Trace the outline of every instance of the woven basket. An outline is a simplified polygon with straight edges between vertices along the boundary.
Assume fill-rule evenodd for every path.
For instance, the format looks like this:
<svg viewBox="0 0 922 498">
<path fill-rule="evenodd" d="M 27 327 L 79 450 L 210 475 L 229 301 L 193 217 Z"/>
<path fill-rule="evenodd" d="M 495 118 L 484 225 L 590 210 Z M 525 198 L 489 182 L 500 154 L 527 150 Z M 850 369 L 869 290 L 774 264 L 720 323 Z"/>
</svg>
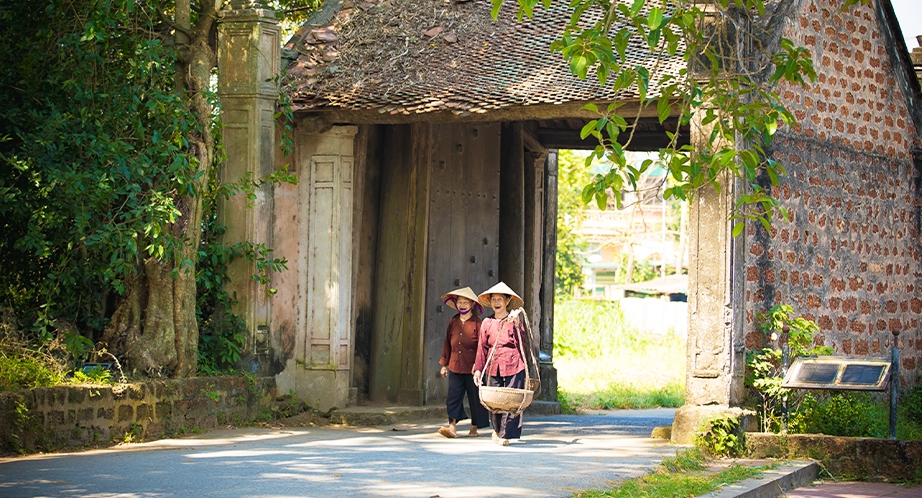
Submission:
<svg viewBox="0 0 922 498">
<path fill-rule="evenodd" d="M 540 388 L 540 382 L 536 379 L 528 379 L 528 389 L 523 389 L 481 385 L 479 391 L 481 404 L 489 411 L 493 413 L 519 413 L 532 403 L 535 392 Z"/>
<path fill-rule="evenodd" d="M 508 413 L 516 416 L 522 413 L 532 402 L 537 393 L 540 392 L 540 378 L 531 378 L 527 366 L 524 370 L 525 374 L 525 389 L 494 386 L 489 385 L 489 377 L 485 374 L 490 370 L 493 360 L 496 347 L 495 342 L 486 361 L 483 373 L 488 379 L 479 387 L 479 395 L 481 403 L 488 411 L 495 414 L 500 413 Z M 526 331 L 530 338 L 531 330 L 527 315 L 523 310 L 519 310 L 515 313 L 520 313 L 523 317 L 525 323 Z M 520 334 L 518 340 L 519 351 L 523 360 L 527 359 Z M 537 375 L 539 371 L 533 350 L 529 346 L 528 350 Z M 506 320 L 516 315 L 510 315 Z"/>
</svg>

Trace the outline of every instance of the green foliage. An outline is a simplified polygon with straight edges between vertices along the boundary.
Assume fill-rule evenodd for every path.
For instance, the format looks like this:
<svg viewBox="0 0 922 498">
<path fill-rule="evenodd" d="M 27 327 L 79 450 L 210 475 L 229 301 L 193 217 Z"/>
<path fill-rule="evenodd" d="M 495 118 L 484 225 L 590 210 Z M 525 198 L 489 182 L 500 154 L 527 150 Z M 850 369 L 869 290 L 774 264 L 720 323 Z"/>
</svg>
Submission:
<svg viewBox="0 0 922 498">
<path fill-rule="evenodd" d="M 586 242 L 577 234 L 585 214 L 579 196 L 580 188 L 590 179 L 582 160 L 572 151 L 562 149 L 558 156 L 558 201 L 556 269 L 555 292 L 557 296 L 571 295 L 583 285 L 583 276 L 582 267 L 584 260 L 582 253 L 586 247 Z"/>
<path fill-rule="evenodd" d="M 127 444 L 141 441 L 143 433 L 143 428 L 138 422 L 133 422 L 129 428 L 129 430 L 124 433 L 120 441 L 123 444 Z"/>
<path fill-rule="evenodd" d="M 677 408 L 685 404 L 685 383 L 675 382 L 662 387 L 639 384 L 611 384 L 590 394 L 585 394 L 577 392 L 570 392 L 563 388 L 558 389 L 558 396 L 561 403 L 566 405 L 566 409 L 572 414 L 582 410 L 639 409 L 645 409 L 669 407 Z"/>
<path fill-rule="evenodd" d="M 792 414 L 789 425 L 789 431 L 794 433 L 817 434 L 852 437 L 870 437 L 885 438 L 888 434 L 889 409 L 866 393 L 854 392 L 806 394 L 797 411 Z"/>
<path fill-rule="evenodd" d="M 0 392 L 54 386 L 63 382 L 64 377 L 58 366 L 53 360 L 43 353 L 24 349 L 10 350 L 5 347 L 0 347 Z"/>
<path fill-rule="evenodd" d="M 779 344 L 778 348 L 770 347 L 746 351 L 746 384 L 760 397 L 760 421 L 764 432 L 781 430 L 782 424 L 782 407 L 785 402 L 789 402 L 789 411 L 795 411 L 805 397 L 803 391 L 793 391 L 781 387 L 783 380 L 782 352 L 780 344 L 786 342 L 789 348 L 789 361 L 793 363 L 794 357 L 828 355 L 834 352 L 828 346 L 813 345 L 814 334 L 819 330 L 817 325 L 812 321 L 792 316 L 793 308 L 789 305 L 775 305 L 766 313 L 758 313 L 757 318 L 763 337 L 763 344 Z"/>
<path fill-rule="evenodd" d="M 75 370 L 73 373 L 73 382 L 80 384 L 115 384 L 110 371 L 104 368 L 98 366 L 84 370 Z"/>
<path fill-rule="evenodd" d="M 901 395 L 899 405 L 905 414 L 906 418 L 910 421 L 916 424 L 922 425 L 922 384 L 917 381 L 916 385 L 909 391 Z"/>
<path fill-rule="evenodd" d="M 610 2 L 606 0 L 574 0 L 568 5 L 574 10 L 569 25 L 551 48 L 567 61 L 573 74 L 586 80 L 594 75 L 600 86 L 613 93 L 637 92 L 641 106 L 627 115 L 618 102 L 603 106 L 588 104 L 583 108 L 599 115 L 583 127 L 582 138 L 594 137 L 599 144 L 588 160 L 605 157 L 615 166 L 607 174 L 595 176 L 582 190 L 583 203 L 594 202 L 603 210 L 611 197 L 620 208 L 621 196 L 614 193 L 637 188 L 638 180 L 653 163 L 652 159 L 637 167 L 627 163 L 624 152 L 633 140 L 637 122 L 645 112 L 655 112 L 661 124 L 673 119 L 681 126 L 701 126 L 709 136 L 698 146 L 681 145 L 681 131 L 667 133 L 671 142 L 658 153 L 673 182 L 665 190 L 666 198 L 688 199 L 706 185 L 719 189 L 724 173 L 739 179 L 749 188 L 736 198 L 734 236 L 742 232 L 745 220 L 757 221 L 767 228 L 776 212 L 786 218 L 787 212 L 770 194 L 771 186 L 779 185 L 779 177 L 787 173 L 783 165 L 770 157 L 768 151 L 779 128 L 796 126 L 795 115 L 785 108 L 777 88 L 806 87 L 816 77 L 809 51 L 786 38 L 774 40 L 775 31 L 763 31 L 756 17 L 765 16 L 765 0 L 713 0 L 702 2 L 683 0 L 637 0 L 629 2 Z M 633 65 L 627 56 L 640 47 L 651 52 L 650 61 L 672 61 L 682 68 L 675 74 L 661 75 L 656 65 Z M 551 0 L 518 0 L 518 18 L 529 16 L 539 4 L 548 9 Z M 492 0 L 494 18 L 505 0 Z M 736 45 L 756 47 L 747 53 Z M 590 20 L 586 12 L 602 12 Z M 848 0 L 850 5 L 868 0 Z"/>
<path fill-rule="evenodd" d="M 554 358 L 558 372 L 559 398 L 570 410 L 593 409 L 670 407 L 681 406 L 684 402 L 685 339 L 671 335 L 660 337 L 642 334 L 626 326 L 620 304 L 615 301 L 569 300 L 555 302 L 555 333 Z M 666 364 L 654 373 L 649 371 L 649 364 Z"/>
<path fill-rule="evenodd" d="M 627 327 L 624 317 L 624 313 L 617 301 L 574 300 L 556 302 L 555 319 L 554 355 L 565 357 L 570 356 L 587 358 L 600 357 L 611 351 L 629 350 L 634 351 L 641 350 L 654 343 L 650 337 Z"/>
<path fill-rule="evenodd" d="M 615 282 L 620 283 L 645 282 L 660 277 L 657 269 L 647 260 L 634 259 L 631 282 L 627 282 L 628 272 L 628 264 L 630 259 L 626 253 L 619 253 L 614 260 L 619 264 L 616 270 Z"/>
<path fill-rule="evenodd" d="M 175 238 L 174 225 L 182 215 L 176 199 L 192 192 L 196 171 L 195 161 L 187 152 L 187 137 L 198 125 L 182 96 L 176 92 L 173 68 L 179 54 L 157 36 L 159 2 L 148 0 L 51 0 L 40 5 L 22 0 L 4 4 L 5 28 L 0 35 L 0 126 L 8 134 L 0 145 L 0 222 L 5 236 L 0 241 L 0 299 L 16 309 L 23 327 L 33 331 L 33 340 L 42 343 L 53 339 L 55 321 L 62 316 L 76 324 L 78 330 L 99 331 L 106 324 L 108 296 L 124 294 L 141 261 L 147 258 L 171 259 L 182 240 Z M 74 336 L 73 346 L 76 353 L 85 352 L 88 344 Z"/>
<path fill-rule="evenodd" d="M 203 355 L 210 359 L 205 370 L 220 371 L 238 360 L 242 340 L 240 320 L 227 316 L 228 299 L 214 294 L 227 279 L 220 266 L 228 261 L 227 251 L 256 262 L 256 279 L 262 284 L 268 282 L 268 272 L 283 269 L 285 264 L 262 245 L 243 243 L 231 248 L 218 248 L 214 234 L 195 256 L 187 257 L 189 244 L 198 245 L 200 232 L 219 229 L 206 213 L 202 226 L 186 226 L 185 215 L 197 212 L 196 203 L 204 199 L 213 206 L 217 199 L 238 192 L 252 199 L 263 183 L 293 180 L 285 167 L 265 178 L 244 178 L 228 187 L 205 181 L 212 164 L 199 164 L 198 150 L 211 148 L 210 137 L 221 137 L 215 94 L 183 88 L 181 68 L 190 51 L 178 45 L 168 15 L 173 14 L 173 3 L 150 0 L 50 0 L 42 3 L 14 0 L 0 8 L 4 28 L 0 33 L 0 208 L 0 222 L 4 235 L 0 243 L 0 301 L 16 310 L 17 327 L 29 331 L 28 341 L 38 348 L 61 338 L 76 361 L 84 358 L 100 335 L 120 298 L 141 277 L 141 262 L 156 261 L 172 268 L 171 276 L 194 269 L 199 260 L 212 260 L 210 250 L 219 251 L 211 266 L 196 279 L 216 285 L 199 294 L 198 319 L 206 321 Z M 278 0 L 271 3 L 295 16 L 311 14 L 320 4 L 315 0 Z M 192 25 L 201 20 L 200 10 L 193 8 Z M 72 324 L 63 338 L 58 323 Z"/>
<path fill-rule="evenodd" d="M 220 391 L 215 390 L 215 385 L 210 383 L 207 389 L 203 388 L 201 390 L 201 394 L 203 394 L 214 402 L 220 401 L 221 395 Z"/>
<path fill-rule="evenodd" d="M 771 466 L 744 467 L 734 463 L 717 473 L 700 472 L 706 468 L 707 460 L 704 454 L 695 447 L 680 453 L 674 458 L 666 458 L 654 472 L 642 477 L 621 481 L 609 491 L 586 491 L 574 494 L 580 498 L 599 497 L 632 498 L 637 497 L 677 497 L 704 496 L 722 487 L 760 474 Z"/>
<path fill-rule="evenodd" d="M 745 451 L 744 435 L 737 417 L 726 415 L 711 419 L 705 422 L 695 435 L 695 445 L 708 455 L 722 457 L 736 457 L 742 455 Z"/>
</svg>

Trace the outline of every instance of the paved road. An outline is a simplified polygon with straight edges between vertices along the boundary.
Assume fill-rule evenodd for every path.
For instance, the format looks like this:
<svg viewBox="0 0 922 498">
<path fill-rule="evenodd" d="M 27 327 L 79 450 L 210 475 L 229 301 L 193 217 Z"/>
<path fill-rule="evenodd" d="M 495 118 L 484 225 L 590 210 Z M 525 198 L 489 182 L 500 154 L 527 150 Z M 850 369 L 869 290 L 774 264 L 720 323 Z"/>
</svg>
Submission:
<svg viewBox="0 0 922 498">
<path fill-rule="evenodd" d="M 70 454 L 52 454 L 0 460 L 0 497 L 50 496 L 137 497 L 200 496 L 304 497 L 373 496 L 444 497 L 501 496 L 568 496 L 575 490 L 607 488 L 609 482 L 648 473 L 665 457 L 674 455 L 679 447 L 647 437 L 654 426 L 671 424 L 674 409 L 630 412 L 618 411 L 597 414 L 526 418 L 523 439 L 505 448 L 491 443 L 489 436 L 448 440 L 436 434 L 438 422 L 375 428 L 312 427 L 300 429 L 253 429 L 216 430 L 197 437 L 159 441 Z M 467 426 L 459 426 L 459 432 L 466 432 Z"/>
</svg>

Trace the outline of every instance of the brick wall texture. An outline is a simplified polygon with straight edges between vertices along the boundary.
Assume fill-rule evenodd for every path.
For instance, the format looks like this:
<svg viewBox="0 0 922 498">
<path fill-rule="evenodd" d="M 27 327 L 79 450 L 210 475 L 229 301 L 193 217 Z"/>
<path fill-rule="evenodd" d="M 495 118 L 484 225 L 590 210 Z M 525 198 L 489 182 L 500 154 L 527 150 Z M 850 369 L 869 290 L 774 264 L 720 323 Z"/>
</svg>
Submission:
<svg viewBox="0 0 922 498">
<path fill-rule="evenodd" d="M 922 339 L 919 332 L 922 311 L 922 246 L 919 175 L 910 156 L 918 135 L 907 109 L 909 103 L 900 86 L 872 6 L 857 6 L 845 13 L 839 12 L 843 0 L 802 0 L 800 17 L 786 27 L 786 36 L 812 51 L 817 80 L 807 88 L 781 87 L 779 92 L 800 122 L 792 132 L 782 133 L 772 147 L 773 157 L 785 164 L 788 174 L 773 193 L 792 213 L 789 221 L 776 220 L 770 233 L 751 223 L 747 228 L 746 297 L 747 344 L 758 340 L 756 314 L 776 304 L 791 304 L 796 314 L 815 320 L 821 330 L 815 342 L 833 347 L 836 355 L 891 357 L 892 329 L 901 328 L 900 343 L 902 385 L 914 385 L 922 362 Z"/>
<path fill-rule="evenodd" d="M 0 393 L 0 454 L 45 452 L 71 447 L 96 447 L 131 440 L 136 442 L 209 429 L 228 424 L 241 424 L 258 418 L 275 407 L 278 398 L 274 378 L 262 378 L 251 384 L 241 377 L 202 377 L 197 378 L 155 381 L 111 387 L 63 386 Z"/>
</svg>

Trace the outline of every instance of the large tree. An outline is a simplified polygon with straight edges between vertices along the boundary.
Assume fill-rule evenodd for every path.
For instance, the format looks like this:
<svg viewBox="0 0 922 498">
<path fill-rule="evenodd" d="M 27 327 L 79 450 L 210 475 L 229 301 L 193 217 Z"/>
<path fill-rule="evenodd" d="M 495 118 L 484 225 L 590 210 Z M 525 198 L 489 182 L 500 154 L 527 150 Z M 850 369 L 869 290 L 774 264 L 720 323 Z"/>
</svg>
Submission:
<svg viewBox="0 0 922 498">
<path fill-rule="evenodd" d="M 62 334 L 99 339 L 132 370 L 175 376 L 196 374 L 199 330 L 196 314 L 196 263 L 204 257 L 202 245 L 204 201 L 223 192 L 215 188 L 217 103 L 210 87 L 216 64 L 218 14 L 223 2 L 132 0 L 8 0 L 0 3 L 0 148 L 0 223 L 4 235 L 0 240 L 0 305 L 12 309 L 38 345 Z M 286 0 L 275 5 L 298 7 L 297 14 L 302 16 L 318 3 L 310 0 Z"/>
</svg>

